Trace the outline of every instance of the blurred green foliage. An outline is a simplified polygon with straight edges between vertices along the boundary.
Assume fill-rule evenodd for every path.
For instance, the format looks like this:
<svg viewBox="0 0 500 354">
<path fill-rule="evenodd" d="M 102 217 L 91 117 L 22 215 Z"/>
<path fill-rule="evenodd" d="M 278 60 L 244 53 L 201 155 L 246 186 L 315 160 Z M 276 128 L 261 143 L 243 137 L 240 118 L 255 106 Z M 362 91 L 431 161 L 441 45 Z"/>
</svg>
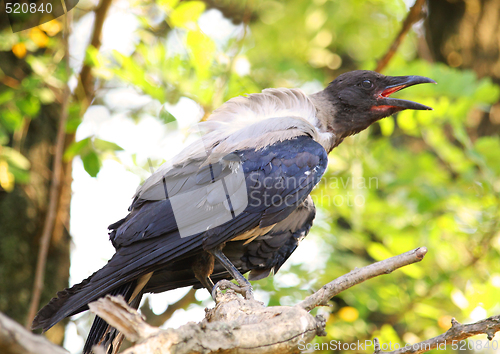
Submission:
<svg viewBox="0 0 500 354">
<path fill-rule="evenodd" d="M 419 34 L 411 31 L 384 73 L 392 75 L 423 75 L 434 79 L 439 85 L 423 85 L 406 90 L 399 95 L 434 107 L 434 111 L 406 111 L 384 120 L 357 136 L 348 139 L 331 153 L 328 172 L 313 194 L 319 214 L 305 244 L 311 251 L 310 259 L 299 264 L 293 257 L 276 276 L 255 283 L 256 288 L 268 294 L 270 305 L 295 303 L 317 288 L 352 269 L 425 245 L 430 251 L 423 262 L 368 281 L 341 294 L 331 301 L 331 307 L 317 310 L 327 316 L 327 337 L 315 339 L 318 344 L 334 339 L 349 343 L 378 337 L 382 343 L 412 343 L 440 334 L 450 327 L 451 316 L 467 323 L 500 312 L 500 235 L 498 231 L 500 214 L 500 140 L 498 136 L 477 136 L 477 112 L 488 109 L 499 99 L 500 89 L 488 78 L 478 79 L 473 71 L 453 69 L 445 65 L 426 62 L 418 57 Z M 96 101 L 101 103 L 108 89 L 131 85 L 154 100 L 175 105 L 182 96 L 197 101 L 207 115 L 225 101 L 237 95 L 258 92 L 267 87 L 302 87 L 309 90 L 319 89 L 341 72 L 358 68 L 371 69 L 391 44 L 408 8 L 402 0 L 380 1 L 373 0 L 255 1 L 245 3 L 243 15 L 234 17 L 235 24 L 201 1 L 158 0 L 131 4 L 131 11 L 139 20 L 138 39 L 132 54 L 98 52 L 93 46 L 87 49 L 86 58 L 99 82 Z M 10 180 L 26 184 L 29 167 L 22 155 L 13 151 L 7 137 L 19 131 L 28 119 L 35 119 L 40 105 L 55 101 L 54 90 L 66 79 L 58 65 L 57 45 L 49 41 L 43 54 L 31 55 L 37 50 L 28 34 L 0 34 L 0 50 L 15 52 L 15 45 L 26 42 L 28 64 L 33 72 L 14 90 L 1 90 L 0 98 L 0 183 L 6 170 Z M 65 158 L 81 157 L 88 173 L 94 176 L 98 173 L 104 153 L 121 149 L 115 144 L 92 137 L 74 143 L 66 152 Z M 68 131 L 74 132 L 80 122 L 78 103 L 74 101 Z M 204 33 L 221 22 L 228 33 L 217 36 Z M 128 112 L 131 119 L 139 119 L 147 107 Z M 171 123 L 172 114 L 157 112 L 160 119 Z M 228 13 L 237 4 L 226 1 Z"/>
</svg>

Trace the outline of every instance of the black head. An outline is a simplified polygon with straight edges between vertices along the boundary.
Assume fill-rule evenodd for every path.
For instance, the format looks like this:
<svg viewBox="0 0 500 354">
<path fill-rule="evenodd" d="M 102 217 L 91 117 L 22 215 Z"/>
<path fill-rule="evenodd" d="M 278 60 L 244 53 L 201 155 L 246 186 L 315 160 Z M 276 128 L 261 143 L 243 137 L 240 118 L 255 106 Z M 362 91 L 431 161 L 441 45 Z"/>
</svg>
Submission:
<svg viewBox="0 0 500 354">
<path fill-rule="evenodd" d="M 387 117 L 395 113 L 406 109 L 421 110 L 432 110 L 432 108 L 426 106 L 415 102 L 388 97 L 393 93 L 410 86 L 423 83 L 434 83 L 436 82 L 426 77 L 418 76 L 395 76 L 397 77 L 386 76 L 372 71 L 358 70 L 345 73 L 339 76 L 324 90 L 328 99 L 334 104 L 335 110 L 335 115 L 332 128 L 343 137 L 355 134 L 365 129 L 374 122 L 382 118 Z"/>
</svg>

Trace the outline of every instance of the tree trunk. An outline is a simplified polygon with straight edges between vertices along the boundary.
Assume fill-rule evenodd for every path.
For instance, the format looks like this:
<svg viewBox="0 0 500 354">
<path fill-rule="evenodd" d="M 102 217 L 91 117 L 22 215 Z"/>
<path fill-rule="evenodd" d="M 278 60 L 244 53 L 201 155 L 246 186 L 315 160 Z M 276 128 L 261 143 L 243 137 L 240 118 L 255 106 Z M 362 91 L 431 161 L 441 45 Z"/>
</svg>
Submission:
<svg viewBox="0 0 500 354">
<path fill-rule="evenodd" d="M 500 84 L 500 2 L 496 0 L 433 0 L 428 2 L 429 10 L 429 15 L 426 22 L 426 39 L 433 58 L 437 61 L 445 63 L 452 67 L 464 69 L 472 69 L 480 77 L 491 77 L 495 83 Z M 500 134 L 500 102 L 497 102 L 489 112 L 481 112 L 477 127 L 477 136 Z"/>
<path fill-rule="evenodd" d="M 0 310 L 20 323 L 25 323 L 32 295 L 34 279 L 38 255 L 40 237 L 43 229 L 48 206 L 49 190 L 51 183 L 54 148 L 61 109 L 61 104 L 57 102 L 49 105 L 42 105 L 37 117 L 29 123 L 24 141 L 20 147 L 20 151 L 31 163 L 29 184 L 16 183 L 14 190 L 10 192 L 0 191 Z M 49 301 L 57 291 L 68 286 L 70 260 L 69 255 L 70 238 L 68 232 L 71 189 L 71 163 L 64 165 L 64 176 L 61 176 L 62 183 L 57 210 L 57 215 L 48 253 L 44 285 L 40 305 Z M 0 67 L 3 72 L 21 82 L 24 77 L 30 75 L 30 69 L 25 60 L 16 58 L 11 52 L 0 52 Z M 51 331 L 51 340 L 61 344 L 64 334 L 64 326 L 60 325 L 59 330 Z M 0 92 L 13 89 L 4 85 Z M 9 145 L 12 147 L 12 136 Z M 19 90 L 24 89 L 20 85 Z"/>
</svg>

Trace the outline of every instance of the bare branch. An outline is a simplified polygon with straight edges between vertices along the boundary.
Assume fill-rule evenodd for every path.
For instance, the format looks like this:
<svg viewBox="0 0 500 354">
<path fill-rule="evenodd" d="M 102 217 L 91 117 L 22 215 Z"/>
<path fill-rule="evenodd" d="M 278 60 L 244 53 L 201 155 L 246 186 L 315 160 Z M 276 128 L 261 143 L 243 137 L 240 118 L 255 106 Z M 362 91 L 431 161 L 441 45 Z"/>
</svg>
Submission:
<svg viewBox="0 0 500 354">
<path fill-rule="evenodd" d="M 95 17 L 92 37 L 90 43 L 94 48 L 99 49 L 101 45 L 101 40 L 102 28 L 109 9 L 113 0 L 101 0 L 98 6 L 94 11 L 95 13 Z M 75 95 L 80 96 L 79 93 L 84 93 L 79 101 L 86 101 L 85 107 L 89 106 L 94 95 L 93 84 L 93 77 L 91 74 L 91 68 L 88 64 L 84 63 L 79 76 L 79 84 L 75 91 Z"/>
<path fill-rule="evenodd" d="M 290 307 L 284 306 L 266 307 L 256 300 L 245 300 L 229 289 L 221 298 L 213 309 L 207 309 L 205 319 L 199 323 L 189 323 L 177 329 L 162 330 L 147 324 L 142 316 L 125 302 L 122 297 L 107 296 L 89 304 L 90 310 L 95 313 L 121 332 L 136 345 L 123 352 L 123 354 L 144 354 L 148 353 L 163 354 L 186 354 L 190 353 L 211 354 L 251 353 L 255 354 L 296 353 L 299 345 L 308 343 L 318 336 L 325 335 L 325 319 L 321 316 L 313 317 L 308 311 L 317 306 L 324 304 L 333 296 L 353 286 L 378 275 L 387 274 L 399 268 L 422 260 L 427 252 L 425 246 L 350 272 L 329 283 L 297 305 Z M 444 349 L 453 344 L 459 346 L 461 340 L 479 334 L 486 334 L 491 341 L 496 332 L 500 331 L 500 316 L 495 316 L 475 323 L 463 325 L 453 319 L 451 328 L 445 333 L 437 337 L 390 352 L 382 352 L 379 341 L 375 339 L 375 354 L 400 354 L 407 353 L 418 354 L 434 349 Z M 0 349 L 2 353 L 6 343 L 9 348 L 14 348 L 17 343 L 11 344 L 11 339 L 19 336 L 5 330 L 0 316 Z M 34 335 L 29 334 L 31 337 L 22 341 L 23 349 L 7 351 L 8 354 L 29 353 L 46 353 L 42 350 L 30 351 L 24 348 L 32 344 Z M 52 348 L 51 353 L 61 354 Z M 97 354 L 102 348 L 95 348 Z"/>
<path fill-rule="evenodd" d="M 387 52 L 379 61 L 375 70 L 375 71 L 379 72 L 383 71 L 388 64 L 391 59 L 394 55 L 413 24 L 420 20 L 423 16 L 422 9 L 425 4 L 425 0 L 416 0 L 415 4 L 411 8 L 404 22 L 400 31 Z"/>
<path fill-rule="evenodd" d="M 111 325 L 119 330 L 128 339 L 132 342 L 136 342 L 158 332 L 160 330 L 147 324 L 142 316 L 134 309 L 127 304 L 122 296 L 113 296 L 107 295 L 107 296 L 89 304 L 90 311 L 97 314 Z"/>
<path fill-rule="evenodd" d="M 44 337 L 40 335 L 36 335 L 25 329 L 15 321 L 0 313 L 0 353 L 5 354 L 68 354 L 68 352 L 62 348 L 50 342 Z"/>
<path fill-rule="evenodd" d="M 459 349 L 461 345 L 459 342 L 464 339 L 480 334 L 486 334 L 489 341 L 491 341 L 495 335 L 496 332 L 500 331 L 500 314 L 471 324 L 462 325 L 452 318 L 452 326 L 448 331 L 441 335 L 430 339 L 389 352 L 384 352 L 380 351 L 380 345 L 376 346 L 375 354 L 401 354 L 408 353 L 417 354 L 429 351 L 437 348 L 444 350 L 456 344 Z"/>
<path fill-rule="evenodd" d="M 279 306 L 266 308 L 262 303 L 254 300 L 246 300 L 238 296 L 229 289 L 221 298 L 220 302 L 212 309 L 208 310 L 205 319 L 199 323 L 189 323 L 177 329 L 158 330 L 146 324 L 142 318 L 122 300 L 109 296 L 98 301 L 102 304 L 98 306 L 93 303 L 89 304 L 90 310 L 124 333 L 128 340 L 139 343 L 122 354 L 144 354 L 148 353 L 165 354 L 186 354 L 195 352 L 200 354 L 219 353 L 269 353 L 295 353 L 300 339 L 309 342 L 317 335 L 324 333 L 325 320 L 321 317 L 314 317 L 304 310 L 297 307 L 285 307 Z"/>
<path fill-rule="evenodd" d="M 362 268 L 357 268 L 325 285 L 313 294 L 309 296 L 297 305 L 307 311 L 311 311 L 314 307 L 327 305 L 328 301 L 337 294 L 353 286 L 379 275 L 388 274 L 401 267 L 421 261 L 427 252 L 426 247 L 421 247 L 416 249 L 367 266 Z"/>
<path fill-rule="evenodd" d="M 40 299 L 44 284 L 44 279 L 46 262 L 51 239 L 56 219 L 58 205 L 60 199 L 61 181 L 64 173 L 63 168 L 63 155 L 65 147 L 66 133 L 66 124 L 68 117 L 68 112 L 70 96 L 70 89 L 66 83 L 64 90 L 58 128 L 55 145 L 55 153 L 53 157 L 53 162 L 51 182 L 48 207 L 41 238 L 33 287 L 32 296 L 26 321 L 25 328 L 29 329 L 39 306 Z M 64 32 L 65 60 L 66 70 L 69 76 L 69 50 L 68 43 L 69 31 L 68 14 L 64 18 Z"/>
<path fill-rule="evenodd" d="M 125 335 L 131 342 L 141 342 L 132 348 L 130 353 L 174 353 L 179 354 L 197 352 L 206 354 L 218 352 L 231 353 L 241 352 L 264 353 L 291 353 L 296 351 L 299 339 L 306 344 L 317 335 L 324 335 L 325 321 L 321 316 L 314 317 L 307 312 L 313 308 L 328 301 L 332 297 L 340 292 L 375 276 L 390 273 L 396 269 L 422 260 L 428 249 L 422 247 L 395 257 L 355 270 L 331 282 L 296 306 L 290 307 L 264 307 L 262 303 L 252 300 L 244 300 L 231 291 L 226 292 L 214 309 L 208 310 L 204 320 L 197 324 L 191 323 L 174 330 L 159 331 L 146 324 L 142 318 L 122 300 L 109 296 L 89 305 L 91 310 Z"/>
</svg>

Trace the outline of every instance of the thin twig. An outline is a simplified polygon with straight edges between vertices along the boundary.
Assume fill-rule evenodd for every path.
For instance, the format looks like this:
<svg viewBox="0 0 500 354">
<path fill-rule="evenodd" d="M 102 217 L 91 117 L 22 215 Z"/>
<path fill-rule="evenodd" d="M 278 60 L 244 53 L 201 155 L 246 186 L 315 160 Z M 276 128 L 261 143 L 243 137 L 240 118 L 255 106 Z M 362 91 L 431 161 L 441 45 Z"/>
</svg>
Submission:
<svg viewBox="0 0 500 354">
<path fill-rule="evenodd" d="M 495 335 L 496 332 L 500 331 L 500 314 L 471 324 L 460 324 L 454 319 L 451 320 L 452 326 L 448 331 L 441 335 L 415 344 L 409 344 L 402 348 L 395 350 L 396 351 L 384 352 L 380 351 L 380 346 L 376 349 L 374 353 L 379 354 L 401 354 L 408 353 L 417 354 L 429 351 L 437 348 L 441 350 L 451 349 L 455 351 L 461 350 L 468 347 L 466 342 L 460 342 L 465 339 L 480 334 L 486 334 L 489 341 L 491 341 Z"/>
<path fill-rule="evenodd" d="M 411 8 L 406 18 L 400 31 L 387 52 L 379 61 L 375 70 L 375 71 L 379 72 L 383 71 L 388 64 L 391 59 L 394 55 L 413 24 L 419 21 L 422 17 L 422 9 L 425 4 L 425 0 L 416 0 L 415 4 Z"/>
<path fill-rule="evenodd" d="M 49 196 L 49 202 L 47 212 L 41 237 L 34 282 L 31 302 L 29 308 L 25 328 L 29 329 L 39 306 L 41 294 L 44 286 L 44 279 L 46 263 L 48 252 L 57 214 L 57 208 L 59 203 L 60 189 L 63 171 L 63 155 L 65 147 L 66 128 L 66 124 L 68 117 L 68 111 L 70 96 L 70 89 L 66 83 L 64 91 L 55 146 L 55 153 L 53 159 L 52 175 Z M 65 59 L 66 70 L 69 76 L 69 51 L 68 42 L 69 32 L 68 13 L 64 17 L 64 28 L 63 41 L 65 48 Z"/>
<path fill-rule="evenodd" d="M 98 6 L 95 10 L 95 16 L 93 32 L 91 40 L 90 45 L 97 49 L 99 49 L 101 45 L 101 37 L 103 25 L 109 9 L 113 0 L 101 0 Z M 93 86 L 92 88 L 93 81 L 93 77 L 91 74 L 91 68 L 88 64 L 84 63 L 79 76 L 79 84 L 75 91 L 76 96 L 82 91 L 86 102 L 85 108 L 89 106 L 92 100 L 94 93 Z"/>
<path fill-rule="evenodd" d="M 421 247 L 416 249 L 364 267 L 356 269 L 336 279 L 325 285 L 320 289 L 296 305 L 303 308 L 307 311 L 311 311 L 314 307 L 327 305 L 328 301 L 337 294 L 351 287 L 371 278 L 384 274 L 388 274 L 399 268 L 421 261 L 427 252 L 426 247 Z"/>
</svg>

